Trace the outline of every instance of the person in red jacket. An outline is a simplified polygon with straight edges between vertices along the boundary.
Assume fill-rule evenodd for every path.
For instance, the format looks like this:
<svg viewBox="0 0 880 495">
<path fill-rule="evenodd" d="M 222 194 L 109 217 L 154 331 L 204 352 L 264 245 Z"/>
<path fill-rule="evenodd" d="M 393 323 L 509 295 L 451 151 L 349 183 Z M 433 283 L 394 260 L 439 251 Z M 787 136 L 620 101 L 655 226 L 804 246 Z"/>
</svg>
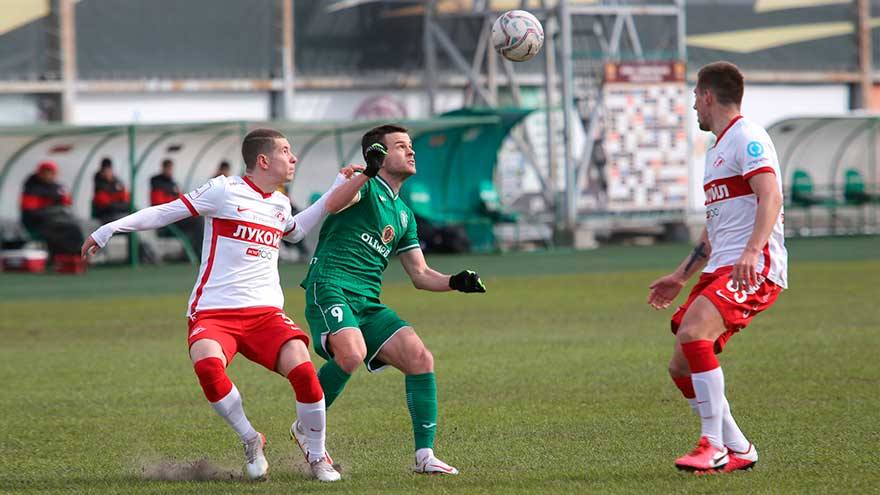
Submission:
<svg viewBox="0 0 880 495">
<path fill-rule="evenodd" d="M 173 177 L 174 162 L 168 158 L 162 160 L 161 168 L 161 172 L 151 178 L 150 183 L 151 187 L 150 194 L 151 205 L 155 206 L 171 202 L 177 200 L 181 194 L 178 186 Z M 203 239 L 203 223 L 201 217 L 190 217 L 180 221 L 175 224 L 184 234 L 188 239 L 190 244 L 197 256 L 201 255 Z M 166 236 L 164 229 L 159 229 L 160 236 Z"/>
<path fill-rule="evenodd" d="M 172 160 L 167 158 L 162 161 L 161 172 L 150 179 L 150 194 L 151 206 L 155 206 L 171 202 L 179 198 L 180 194 L 179 188 L 173 177 L 173 170 L 174 164 Z"/>
<path fill-rule="evenodd" d="M 130 211 L 130 196 L 129 192 L 119 179 L 114 175 L 112 159 L 106 157 L 101 160 L 100 167 L 94 178 L 94 194 L 92 204 L 93 217 L 105 224 L 128 215 Z"/>
<path fill-rule="evenodd" d="M 24 184 L 20 202 L 22 222 L 28 231 L 34 236 L 43 238 L 47 242 L 50 258 L 54 258 L 55 254 L 77 254 L 83 241 L 83 235 L 77 222 L 70 209 L 72 198 L 65 188 L 57 182 L 58 165 L 51 161 L 43 161 L 38 166 L 34 174 L 28 177 Z"/>
</svg>

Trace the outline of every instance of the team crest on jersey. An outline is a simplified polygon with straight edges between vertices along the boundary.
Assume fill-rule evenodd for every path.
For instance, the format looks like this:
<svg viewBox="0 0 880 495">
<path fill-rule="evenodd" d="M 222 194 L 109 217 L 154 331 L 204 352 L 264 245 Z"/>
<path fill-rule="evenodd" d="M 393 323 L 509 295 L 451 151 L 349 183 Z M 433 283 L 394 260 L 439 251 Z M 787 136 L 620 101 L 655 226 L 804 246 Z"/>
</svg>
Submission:
<svg viewBox="0 0 880 495">
<path fill-rule="evenodd" d="M 282 208 L 276 206 L 273 211 L 273 216 L 281 222 L 285 222 L 285 214 Z"/>
<path fill-rule="evenodd" d="M 400 213 L 400 217 L 401 225 L 403 229 L 406 229 L 408 224 L 408 215 L 406 211 L 401 211 Z"/>
<path fill-rule="evenodd" d="M 390 225 L 386 225 L 383 230 L 381 239 L 384 244 L 389 244 L 394 239 L 395 235 L 394 228 Z"/>
</svg>

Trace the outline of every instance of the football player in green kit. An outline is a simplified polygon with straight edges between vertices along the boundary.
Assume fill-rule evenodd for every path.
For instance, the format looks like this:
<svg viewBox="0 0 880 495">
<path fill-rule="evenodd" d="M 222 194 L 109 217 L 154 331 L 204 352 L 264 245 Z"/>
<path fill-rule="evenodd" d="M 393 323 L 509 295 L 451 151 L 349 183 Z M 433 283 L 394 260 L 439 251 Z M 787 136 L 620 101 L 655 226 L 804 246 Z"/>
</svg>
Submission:
<svg viewBox="0 0 880 495">
<path fill-rule="evenodd" d="M 327 361 L 318 373 L 328 408 L 341 393 L 351 375 L 363 361 L 369 371 L 374 372 L 388 365 L 395 367 L 405 375 L 406 401 L 411 416 L 415 442 L 415 473 L 457 474 L 458 470 L 437 458 L 432 451 L 437 424 L 437 393 L 432 355 L 411 326 L 379 300 L 383 273 L 392 254 L 397 254 L 405 270 L 416 288 L 433 291 L 485 292 L 485 287 L 477 273 L 467 270 L 451 276 L 437 272 L 427 265 L 420 247 L 413 213 L 398 195 L 402 182 L 416 173 L 415 155 L 407 129 L 394 125 L 383 125 L 367 132 L 361 140 L 366 166 L 364 171 L 339 187 L 340 191 L 325 207 L 331 214 L 322 225 L 318 244 L 307 275 L 301 286 L 306 289 L 306 313 L 316 352 Z M 308 456 L 308 445 L 301 425 L 294 423 L 290 432 Z"/>
</svg>

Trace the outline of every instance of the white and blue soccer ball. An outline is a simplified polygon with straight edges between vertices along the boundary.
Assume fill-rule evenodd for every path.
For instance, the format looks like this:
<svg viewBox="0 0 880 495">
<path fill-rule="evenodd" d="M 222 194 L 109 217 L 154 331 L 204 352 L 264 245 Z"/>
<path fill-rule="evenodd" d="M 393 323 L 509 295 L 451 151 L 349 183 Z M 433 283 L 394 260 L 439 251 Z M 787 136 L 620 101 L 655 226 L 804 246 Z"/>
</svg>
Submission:
<svg viewBox="0 0 880 495">
<path fill-rule="evenodd" d="M 492 26 L 492 42 L 496 51 L 509 60 L 516 62 L 520 62 L 528 60 L 535 56 L 540 50 L 544 41 L 544 33 L 542 25 L 536 17 L 527 11 L 519 10 L 511 10 L 498 17 Z"/>
</svg>

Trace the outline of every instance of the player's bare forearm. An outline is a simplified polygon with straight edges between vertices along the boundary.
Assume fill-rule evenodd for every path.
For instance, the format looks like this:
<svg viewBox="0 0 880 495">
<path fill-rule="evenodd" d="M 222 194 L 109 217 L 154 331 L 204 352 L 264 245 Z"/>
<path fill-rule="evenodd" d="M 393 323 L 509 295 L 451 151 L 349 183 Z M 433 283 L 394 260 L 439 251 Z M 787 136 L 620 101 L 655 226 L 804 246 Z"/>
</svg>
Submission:
<svg viewBox="0 0 880 495">
<path fill-rule="evenodd" d="M 336 188 L 329 196 L 325 205 L 326 212 L 333 214 L 343 210 L 357 200 L 358 193 L 361 188 L 370 178 L 362 174 L 357 174 Z"/>
<path fill-rule="evenodd" d="M 425 270 L 412 278 L 413 285 L 418 289 L 436 292 L 444 292 L 452 290 L 449 284 L 450 275 L 443 274 L 434 270 L 427 266 Z"/>
<path fill-rule="evenodd" d="M 449 275 L 445 275 L 430 268 L 427 264 L 421 249 L 416 248 L 401 253 L 399 257 L 401 263 L 414 286 L 418 289 L 441 292 L 451 290 L 449 283 Z"/>
<path fill-rule="evenodd" d="M 767 243 L 780 214 L 783 202 L 783 197 L 777 186 L 775 175 L 766 173 L 754 176 L 749 181 L 758 201 L 754 229 L 745 249 L 752 252 L 761 252 Z"/>
<path fill-rule="evenodd" d="M 698 273 L 706 264 L 711 252 L 711 246 L 709 242 L 707 230 L 704 228 L 699 240 L 696 246 L 688 256 L 679 266 L 674 273 L 683 283 L 689 279 L 694 273 Z"/>
<path fill-rule="evenodd" d="M 416 288 L 429 291 L 442 292 L 453 290 L 469 293 L 478 292 L 486 292 L 485 286 L 476 272 L 469 270 L 465 270 L 455 275 L 450 276 L 436 271 L 428 266 L 421 250 L 416 248 L 401 253 L 399 257 L 404 268 Z"/>
</svg>

